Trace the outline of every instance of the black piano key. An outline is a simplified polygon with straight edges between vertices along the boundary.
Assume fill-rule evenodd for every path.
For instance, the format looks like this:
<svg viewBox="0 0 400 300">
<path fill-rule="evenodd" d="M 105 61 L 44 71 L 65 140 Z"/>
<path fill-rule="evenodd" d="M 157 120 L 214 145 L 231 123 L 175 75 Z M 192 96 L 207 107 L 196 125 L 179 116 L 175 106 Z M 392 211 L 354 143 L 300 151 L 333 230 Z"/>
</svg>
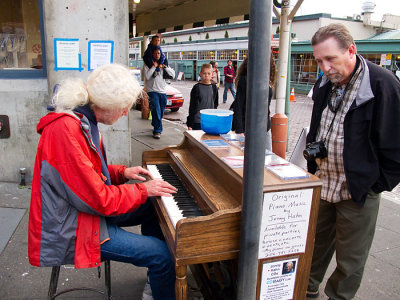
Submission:
<svg viewBox="0 0 400 300">
<path fill-rule="evenodd" d="M 199 208 L 182 183 L 169 164 L 158 164 L 157 167 L 161 175 L 162 179 L 166 181 L 178 189 L 177 193 L 173 194 L 173 198 L 177 205 L 182 211 L 183 217 L 193 217 L 200 216 L 204 215 L 200 208 Z"/>
</svg>

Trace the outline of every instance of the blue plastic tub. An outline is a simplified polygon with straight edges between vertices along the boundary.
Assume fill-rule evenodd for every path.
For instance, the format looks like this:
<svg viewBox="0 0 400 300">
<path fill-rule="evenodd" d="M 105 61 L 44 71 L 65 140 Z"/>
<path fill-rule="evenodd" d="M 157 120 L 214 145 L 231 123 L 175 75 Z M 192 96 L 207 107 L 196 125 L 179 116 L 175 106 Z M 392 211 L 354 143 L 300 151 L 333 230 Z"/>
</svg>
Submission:
<svg viewBox="0 0 400 300">
<path fill-rule="evenodd" d="M 208 134 L 216 135 L 228 133 L 231 130 L 232 126 L 233 112 L 229 110 L 215 109 L 204 109 L 200 110 L 201 124 L 201 129 Z"/>
</svg>

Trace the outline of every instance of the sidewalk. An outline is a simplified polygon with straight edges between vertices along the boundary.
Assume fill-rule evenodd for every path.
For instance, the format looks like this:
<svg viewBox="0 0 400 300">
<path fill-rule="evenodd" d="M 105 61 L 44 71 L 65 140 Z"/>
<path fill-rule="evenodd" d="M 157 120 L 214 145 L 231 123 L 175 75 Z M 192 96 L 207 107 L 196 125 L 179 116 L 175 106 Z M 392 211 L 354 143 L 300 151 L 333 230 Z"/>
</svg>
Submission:
<svg viewBox="0 0 400 300">
<path fill-rule="evenodd" d="M 29 265 L 27 254 L 28 213 L 30 194 L 30 186 L 20 189 L 17 183 L 0 183 L 0 299 L 46 299 L 51 268 L 37 268 Z M 379 300 L 399 299 L 400 289 L 400 202 L 399 198 L 400 193 L 398 186 L 393 193 L 383 193 L 375 238 L 366 267 L 364 278 L 356 299 L 369 300 L 381 299 Z M 160 140 L 153 139 L 151 135 L 152 129 L 149 121 L 140 119 L 140 112 L 132 110 L 130 116 L 133 130 L 132 135 L 132 154 L 133 164 L 141 165 L 141 154 L 144 150 L 161 148 L 171 145 L 179 144 L 183 137 L 184 126 L 164 120 L 164 131 Z M 111 262 L 112 292 L 115 299 L 140 299 L 146 278 L 146 269 L 121 263 Z M 311 100 L 296 94 L 296 102 L 290 103 L 288 154 L 292 151 L 302 128 L 308 125 L 310 119 L 312 104 Z M 71 266 L 61 269 L 59 283 L 59 288 L 68 288 L 80 286 L 85 286 L 104 289 L 104 278 L 97 279 L 97 269 L 74 270 Z M 79 291 L 61 296 L 56 299 L 104 299 L 101 295 L 91 292 L 83 292 Z M 323 295 L 318 299 L 327 299 Z M 327 274 L 332 271 L 332 265 Z M 130 230 L 137 231 L 137 227 Z"/>
</svg>

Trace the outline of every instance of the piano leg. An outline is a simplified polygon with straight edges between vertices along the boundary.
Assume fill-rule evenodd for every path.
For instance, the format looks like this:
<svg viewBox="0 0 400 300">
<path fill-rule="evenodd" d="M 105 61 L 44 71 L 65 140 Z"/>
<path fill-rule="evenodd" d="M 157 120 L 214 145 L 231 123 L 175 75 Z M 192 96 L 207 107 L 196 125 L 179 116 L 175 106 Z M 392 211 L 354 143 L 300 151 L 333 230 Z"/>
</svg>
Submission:
<svg viewBox="0 0 400 300">
<path fill-rule="evenodd" d="M 187 271 L 187 266 L 176 266 L 176 278 L 175 287 L 176 299 L 179 300 L 187 300 L 187 277 L 186 279 Z"/>
</svg>

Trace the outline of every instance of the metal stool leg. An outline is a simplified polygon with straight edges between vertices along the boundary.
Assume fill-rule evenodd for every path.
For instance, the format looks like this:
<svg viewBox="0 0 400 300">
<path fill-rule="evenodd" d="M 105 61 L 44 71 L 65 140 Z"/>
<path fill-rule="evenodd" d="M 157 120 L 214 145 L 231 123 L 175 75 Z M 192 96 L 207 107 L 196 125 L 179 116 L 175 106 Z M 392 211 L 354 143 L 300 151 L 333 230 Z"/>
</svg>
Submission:
<svg viewBox="0 0 400 300">
<path fill-rule="evenodd" d="M 105 291 L 87 287 L 80 287 L 63 290 L 57 293 L 57 288 L 59 277 L 60 270 L 60 266 L 56 266 L 52 267 L 52 271 L 50 281 L 48 293 L 48 300 L 55 300 L 59 296 L 66 293 L 79 290 L 83 290 L 96 292 L 105 295 L 107 300 L 113 300 L 113 297 L 111 295 L 111 282 L 110 265 L 110 261 L 106 260 L 105 262 L 105 281 L 106 289 Z M 99 275 L 99 279 L 101 274 L 100 266 L 98 269 Z"/>
<path fill-rule="evenodd" d="M 54 266 L 53 268 L 52 266 L 52 271 L 50 281 L 48 293 L 48 299 L 50 300 L 54 300 L 56 294 L 58 282 L 60 269 L 60 266 Z"/>
<path fill-rule="evenodd" d="M 111 261 L 107 260 L 103 263 L 105 263 L 105 279 L 106 293 L 107 299 L 113 299 L 111 295 L 111 277 L 110 262 Z"/>
</svg>

